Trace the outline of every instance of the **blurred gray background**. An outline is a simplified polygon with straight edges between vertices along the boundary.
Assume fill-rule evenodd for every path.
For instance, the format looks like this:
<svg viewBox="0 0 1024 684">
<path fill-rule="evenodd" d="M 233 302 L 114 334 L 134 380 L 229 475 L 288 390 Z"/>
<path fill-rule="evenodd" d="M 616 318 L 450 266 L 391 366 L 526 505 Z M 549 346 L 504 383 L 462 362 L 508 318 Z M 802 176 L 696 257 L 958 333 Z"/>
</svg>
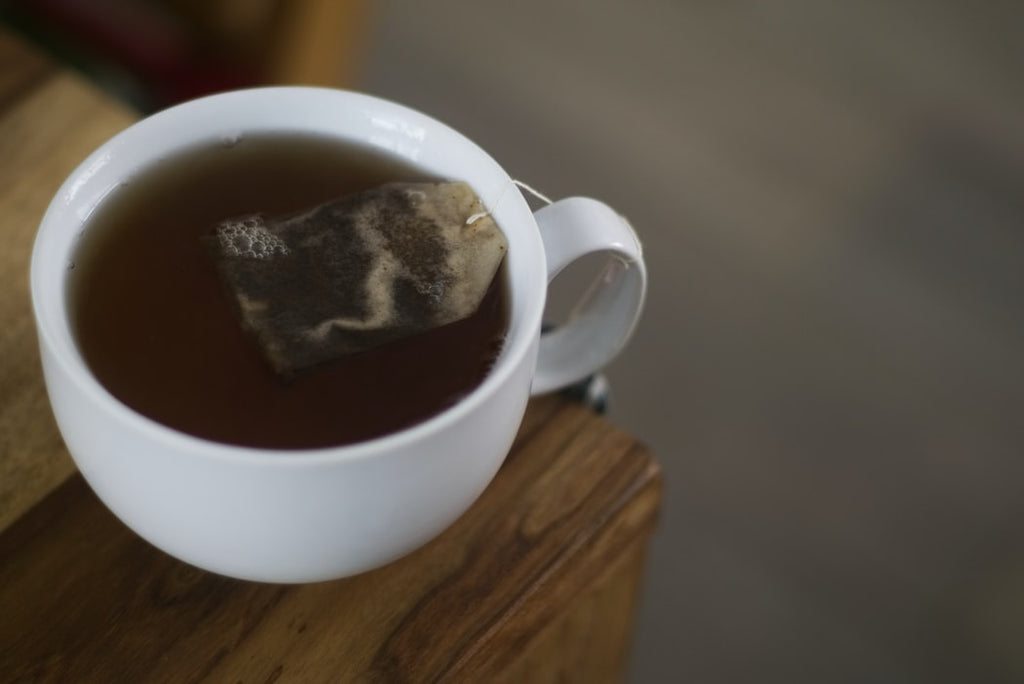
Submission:
<svg viewBox="0 0 1024 684">
<path fill-rule="evenodd" d="M 645 244 L 651 286 L 645 318 L 629 349 L 607 371 L 613 389 L 610 418 L 651 446 L 664 470 L 666 486 L 662 518 L 650 554 L 627 679 L 635 684 L 685 682 L 1024 682 L 1024 43 L 1024 2 L 1010 2 L 676 0 L 367 1 L 370 11 L 333 40 L 360 43 L 343 83 L 414 106 L 460 129 L 493 154 L 513 176 L 556 198 L 580 194 L 602 198 L 631 219 Z M 155 105 L 144 85 L 177 97 L 238 82 L 236 64 L 161 71 L 132 82 L 118 63 L 93 64 L 89 49 L 72 54 L 69 27 L 87 3 L 9 1 L 2 16 L 144 110 Z M 131 19 L 182 46 L 179 18 L 214 8 L 206 19 L 230 18 L 236 38 L 274 15 L 272 0 L 185 1 L 105 0 L 97 14 L 121 28 Z M 587 266 L 555 282 L 556 308 L 573 297 Z M 258 35 L 243 51 L 263 53 Z"/>
<path fill-rule="evenodd" d="M 631 682 L 1024 682 L 1024 4 L 1017 2 L 691 2 L 662 0 L 477 2 L 393 0 L 377 5 L 361 87 L 421 109 L 460 129 L 492 153 L 515 176 L 554 198 L 580 194 L 602 198 L 630 218 L 644 242 L 652 286 L 642 329 L 608 373 L 613 391 L 610 418 L 652 446 L 667 477 L 663 515 L 651 552 L 629 672 Z"/>
</svg>

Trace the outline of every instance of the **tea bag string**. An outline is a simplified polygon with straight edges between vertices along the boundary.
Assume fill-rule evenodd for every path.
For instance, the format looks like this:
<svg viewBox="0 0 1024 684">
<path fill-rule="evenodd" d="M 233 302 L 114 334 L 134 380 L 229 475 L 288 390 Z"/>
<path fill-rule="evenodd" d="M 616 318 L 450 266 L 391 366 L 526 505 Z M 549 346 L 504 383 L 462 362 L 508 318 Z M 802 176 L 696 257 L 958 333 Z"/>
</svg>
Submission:
<svg viewBox="0 0 1024 684">
<path fill-rule="evenodd" d="M 495 207 L 502 201 L 510 186 L 516 186 L 526 191 L 535 197 L 549 205 L 553 204 L 553 200 L 541 193 L 524 182 L 514 179 L 510 179 L 511 183 L 502 192 L 495 203 Z M 466 225 L 471 225 L 478 220 L 493 213 L 489 210 L 485 211 L 479 212 L 468 217 L 466 221 Z"/>
<path fill-rule="evenodd" d="M 511 183 L 502 192 L 495 203 L 495 207 L 502 201 L 510 186 L 516 186 L 526 191 L 535 197 L 549 205 L 555 203 L 548 197 L 524 182 L 516 179 L 510 179 Z M 610 256 L 612 265 L 622 270 L 629 270 L 632 266 L 630 261 L 618 254 L 612 253 Z M 465 225 L 471 225 L 479 219 L 492 214 L 490 209 L 470 215 L 467 219 Z M 605 275 L 611 278 L 612 272 Z"/>
</svg>

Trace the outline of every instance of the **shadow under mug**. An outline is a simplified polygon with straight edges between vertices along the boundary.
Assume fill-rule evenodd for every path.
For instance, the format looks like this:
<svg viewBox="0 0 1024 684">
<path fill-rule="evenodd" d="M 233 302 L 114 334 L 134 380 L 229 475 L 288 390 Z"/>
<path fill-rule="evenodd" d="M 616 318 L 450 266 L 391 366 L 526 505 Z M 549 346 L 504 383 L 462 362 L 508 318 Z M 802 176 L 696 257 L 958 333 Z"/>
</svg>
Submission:
<svg viewBox="0 0 1024 684">
<path fill-rule="evenodd" d="M 139 121 L 102 145 L 71 174 L 50 203 L 37 234 L 31 265 L 31 292 L 46 386 L 59 429 L 74 461 L 99 498 L 128 526 L 159 549 L 199 567 L 236 578 L 276 582 L 308 582 L 348 576 L 386 564 L 431 540 L 463 513 L 487 486 L 509 451 L 530 395 L 553 390 L 588 376 L 615 356 L 628 341 L 640 314 L 647 286 L 640 244 L 628 223 L 604 204 L 588 198 L 563 199 L 533 213 L 510 178 L 494 160 L 466 137 L 420 112 L 374 97 L 341 90 L 278 86 L 224 93 L 184 103 Z M 68 317 L 67 269 L 91 213 L 108 195 L 141 170 L 185 147 L 234 140 L 249 134 L 292 132 L 322 135 L 371 146 L 403 158 L 434 175 L 468 181 L 509 239 L 506 266 L 510 289 L 510 321 L 505 345 L 491 372 L 473 392 L 451 408 L 415 426 L 369 441 L 341 447 L 281 452 L 216 443 L 178 432 L 136 413 L 109 394 L 92 375 L 77 348 Z M 541 322 L 548 283 L 567 264 L 590 253 L 607 253 L 608 265 L 561 328 L 541 334 Z"/>
</svg>

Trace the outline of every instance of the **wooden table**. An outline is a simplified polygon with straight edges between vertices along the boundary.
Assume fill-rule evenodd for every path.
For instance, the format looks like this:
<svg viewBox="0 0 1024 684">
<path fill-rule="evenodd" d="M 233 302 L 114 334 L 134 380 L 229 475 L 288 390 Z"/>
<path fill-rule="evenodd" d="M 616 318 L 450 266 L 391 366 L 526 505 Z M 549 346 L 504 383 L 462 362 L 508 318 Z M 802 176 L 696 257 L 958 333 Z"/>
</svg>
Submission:
<svg viewBox="0 0 1024 684">
<path fill-rule="evenodd" d="M 75 76 L 60 69 L 10 35 L 0 32 L 0 339 L 0 681 L 134 682 L 153 681 L 331 682 L 354 681 L 615 681 L 621 676 L 646 544 L 655 523 L 660 494 L 658 468 L 647 451 L 629 436 L 574 402 L 554 395 L 533 402 L 508 461 L 473 508 L 431 544 L 386 567 L 346 580 L 296 586 L 267 585 L 233 580 L 200 571 L 159 552 L 128 530 L 95 498 L 69 460 L 51 415 L 42 382 L 28 292 L 28 262 L 35 230 L 49 200 L 65 176 L 98 144 L 130 123 L 135 116 Z"/>
</svg>

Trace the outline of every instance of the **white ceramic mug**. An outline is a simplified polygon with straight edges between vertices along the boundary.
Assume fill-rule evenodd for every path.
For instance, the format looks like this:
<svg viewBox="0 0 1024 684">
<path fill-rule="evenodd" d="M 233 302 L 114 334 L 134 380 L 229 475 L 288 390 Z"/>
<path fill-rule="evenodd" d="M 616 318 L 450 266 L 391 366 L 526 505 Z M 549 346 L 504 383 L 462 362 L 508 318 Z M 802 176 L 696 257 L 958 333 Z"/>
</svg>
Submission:
<svg viewBox="0 0 1024 684">
<path fill-rule="evenodd" d="M 102 145 L 71 174 L 50 204 L 39 229 L 31 264 L 31 290 L 47 389 L 62 436 L 82 474 L 104 503 L 134 531 L 164 551 L 202 568 L 238 578 L 279 582 L 317 581 L 359 573 L 398 558 L 433 538 L 463 513 L 490 482 L 510 448 L 531 394 L 552 390 L 587 376 L 609 361 L 628 340 L 642 308 L 647 280 L 640 245 L 628 223 L 604 204 L 585 198 L 564 199 L 533 213 L 504 170 L 479 147 L 449 127 L 406 107 L 365 95 L 330 89 L 288 87 L 256 89 L 220 94 L 179 105 L 138 122 Z M 211 442 L 178 432 L 134 412 L 107 392 L 91 374 L 79 352 L 69 323 L 66 284 L 69 261 L 95 207 L 138 171 L 187 146 L 271 131 L 313 133 L 369 144 L 405 158 L 434 175 L 469 181 L 507 236 L 511 310 L 506 344 L 492 371 L 476 390 L 445 412 L 400 432 L 354 445 L 283 453 Z M 548 282 L 571 261 L 592 252 L 607 252 L 611 264 L 565 325 L 542 336 L 541 322 Z"/>
</svg>

